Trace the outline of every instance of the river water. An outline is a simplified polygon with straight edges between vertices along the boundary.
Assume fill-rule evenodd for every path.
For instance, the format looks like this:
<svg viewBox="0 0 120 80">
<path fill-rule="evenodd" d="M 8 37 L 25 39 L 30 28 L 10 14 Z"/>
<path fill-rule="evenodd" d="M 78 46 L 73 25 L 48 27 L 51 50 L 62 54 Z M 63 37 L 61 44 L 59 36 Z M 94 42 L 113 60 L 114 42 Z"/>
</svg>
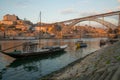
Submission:
<svg viewBox="0 0 120 80">
<path fill-rule="evenodd" d="M 68 46 L 65 51 L 65 52 L 55 54 L 55 55 L 46 56 L 42 57 L 37 56 L 37 57 L 26 58 L 22 59 L 15 59 L 0 53 L 0 80 L 39 80 L 40 78 L 41 77 L 46 75 L 52 72 L 60 69 L 61 68 L 62 68 L 78 59 L 83 57 L 90 53 L 95 51 L 99 49 L 100 49 L 99 44 L 100 38 L 91 38 L 87 39 L 81 39 L 83 40 L 89 45 L 85 48 L 76 49 L 76 47 L 75 42 L 79 39 L 63 39 L 59 40 L 53 39 L 42 39 L 40 42 L 41 42 L 41 46 L 61 45 L 67 44 Z M 11 41 L 0 41 L 0 43 L 2 46 L 2 48 L 3 50 L 9 48 L 13 46 L 18 45 L 24 42 L 27 42 L 28 40 L 15 40 Z M 19 50 L 24 49 L 20 46 L 13 49 L 11 49 L 11 51 L 15 49 Z M 29 40 L 30 41 L 35 42 L 39 42 L 38 40 Z"/>
</svg>

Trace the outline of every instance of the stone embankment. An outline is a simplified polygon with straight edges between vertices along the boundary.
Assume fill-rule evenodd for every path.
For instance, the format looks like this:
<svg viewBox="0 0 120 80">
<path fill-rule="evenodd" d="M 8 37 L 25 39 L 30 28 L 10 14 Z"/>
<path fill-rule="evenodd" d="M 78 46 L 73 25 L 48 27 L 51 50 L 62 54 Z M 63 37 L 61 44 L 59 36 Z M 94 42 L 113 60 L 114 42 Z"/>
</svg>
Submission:
<svg viewBox="0 0 120 80">
<path fill-rule="evenodd" d="M 75 62 L 60 70 L 52 73 L 52 74 L 46 76 L 41 79 L 44 80 L 50 80 L 48 79 L 53 80 L 120 80 L 120 42 L 118 42 L 114 44 L 103 48 L 97 51 L 96 51 L 85 57 L 81 60 L 81 59 Z"/>
</svg>

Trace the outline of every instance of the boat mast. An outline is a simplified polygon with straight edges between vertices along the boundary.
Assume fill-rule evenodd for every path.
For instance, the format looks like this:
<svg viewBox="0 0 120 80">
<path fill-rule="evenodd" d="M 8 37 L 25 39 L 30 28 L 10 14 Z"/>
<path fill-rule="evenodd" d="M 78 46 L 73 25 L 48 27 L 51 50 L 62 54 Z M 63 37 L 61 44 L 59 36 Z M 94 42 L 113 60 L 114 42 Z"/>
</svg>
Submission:
<svg viewBox="0 0 120 80">
<path fill-rule="evenodd" d="M 41 44 L 40 42 L 42 40 L 40 39 L 41 37 L 41 32 L 40 34 L 41 26 L 41 12 L 40 10 L 39 17 L 39 22 L 40 20 L 39 24 L 39 28 L 40 26 L 39 31 L 39 49 Z"/>
</svg>

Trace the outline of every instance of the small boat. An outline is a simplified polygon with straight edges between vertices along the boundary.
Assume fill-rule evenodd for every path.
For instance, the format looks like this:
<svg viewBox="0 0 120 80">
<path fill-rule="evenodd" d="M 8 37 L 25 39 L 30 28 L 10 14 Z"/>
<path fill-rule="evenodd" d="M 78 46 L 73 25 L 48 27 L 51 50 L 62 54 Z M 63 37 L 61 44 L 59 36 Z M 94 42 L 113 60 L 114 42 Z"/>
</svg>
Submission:
<svg viewBox="0 0 120 80">
<path fill-rule="evenodd" d="M 102 39 L 100 41 L 100 47 L 106 45 L 106 41 Z"/>
<path fill-rule="evenodd" d="M 56 46 L 48 47 L 40 48 L 40 49 L 35 51 L 31 50 L 32 51 L 24 52 L 19 50 L 15 50 L 11 52 L 7 52 L 1 51 L 3 53 L 12 57 L 17 58 L 23 58 L 31 56 L 38 56 L 42 55 L 40 56 L 46 55 L 55 54 L 57 52 L 61 52 L 65 50 L 66 47 L 67 49 L 67 45 L 62 45 L 64 46 Z"/>
<path fill-rule="evenodd" d="M 80 48 L 87 47 L 87 44 L 81 40 L 79 41 L 78 41 L 75 43 L 77 47 L 75 48 Z"/>
<path fill-rule="evenodd" d="M 81 36 L 79 40 L 75 43 L 76 45 L 76 49 L 80 48 L 84 48 L 87 47 L 87 43 L 86 43 L 81 39 L 82 37 L 83 32 L 82 34 L 83 30 L 81 30 L 81 32 L 80 36 Z"/>
<path fill-rule="evenodd" d="M 112 44 L 120 40 L 118 39 L 109 39 L 108 42 Z"/>
</svg>

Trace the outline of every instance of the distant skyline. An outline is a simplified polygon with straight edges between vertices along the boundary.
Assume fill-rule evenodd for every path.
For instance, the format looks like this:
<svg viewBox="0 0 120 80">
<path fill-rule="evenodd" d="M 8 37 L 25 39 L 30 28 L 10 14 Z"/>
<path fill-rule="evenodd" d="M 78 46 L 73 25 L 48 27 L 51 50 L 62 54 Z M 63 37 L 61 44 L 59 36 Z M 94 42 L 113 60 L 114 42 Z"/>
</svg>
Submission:
<svg viewBox="0 0 120 80">
<path fill-rule="evenodd" d="M 21 19 L 27 18 L 25 19 L 32 21 L 33 23 L 37 23 L 39 20 L 39 14 L 41 10 L 42 16 L 42 22 L 50 23 L 55 22 L 67 20 L 77 18 L 83 17 L 96 14 L 105 13 L 111 11 L 116 11 L 120 10 L 120 0 L 0 0 L 0 20 L 2 20 L 4 15 L 7 14 L 14 14 L 16 15 Z"/>
</svg>

